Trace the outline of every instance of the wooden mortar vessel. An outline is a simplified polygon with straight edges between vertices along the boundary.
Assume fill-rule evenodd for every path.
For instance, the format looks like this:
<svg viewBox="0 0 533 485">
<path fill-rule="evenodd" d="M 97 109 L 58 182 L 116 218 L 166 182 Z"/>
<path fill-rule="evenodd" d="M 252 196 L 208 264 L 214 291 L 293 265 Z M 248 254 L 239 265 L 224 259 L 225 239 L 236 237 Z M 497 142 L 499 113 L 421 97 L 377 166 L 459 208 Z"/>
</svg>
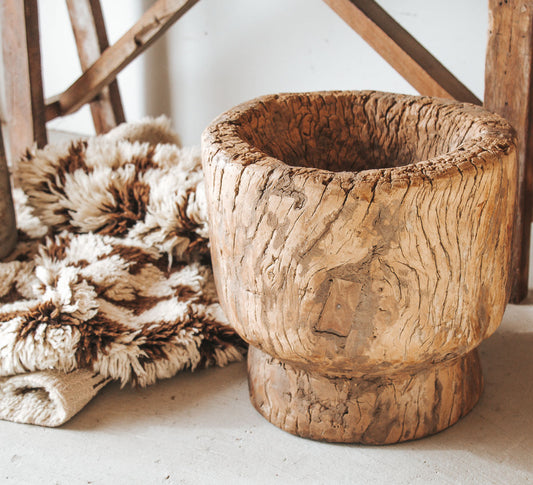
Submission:
<svg viewBox="0 0 533 485">
<path fill-rule="evenodd" d="M 222 305 L 232 326 L 251 345 L 248 360 L 250 395 L 254 407 L 273 424 L 300 436 L 327 441 L 384 444 L 419 438 L 449 427 L 473 408 L 483 389 L 477 346 L 499 326 L 510 291 L 509 266 L 517 174 L 515 136 L 507 121 L 476 106 L 438 99 L 372 92 L 327 92 L 265 96 L 239 106 L 218 117 L 202 134 L 203 162 L 210 223 L 211 251 L 216 283 Z"/>
</svg>

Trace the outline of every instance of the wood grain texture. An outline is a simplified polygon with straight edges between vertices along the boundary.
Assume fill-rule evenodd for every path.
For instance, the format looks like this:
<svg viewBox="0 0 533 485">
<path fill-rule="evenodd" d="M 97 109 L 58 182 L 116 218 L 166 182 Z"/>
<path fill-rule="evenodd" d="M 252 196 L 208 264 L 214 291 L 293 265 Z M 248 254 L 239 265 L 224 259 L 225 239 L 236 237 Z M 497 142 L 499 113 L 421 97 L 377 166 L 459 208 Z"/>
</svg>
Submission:
<svg viewBox="0 0 533 485">
<path fill-rule="evenodd" d="M 455 99 L 461 101 L 477 104 L 481 104 L 480 100 L 412 36 L 381 7 L 373 0 L 324 0 L 328 5 L 379 54 L 421 94 Z"/>
<path fill-rule="evenodd" d="M 291 433 L 318 440 L 338 442 L 357 442 L 367 444 L 387 444 L 420 438 L 440 431 L 454 424 L 474 407 L 480 397 L 483 387 L 481 368 L 477 349 L 453 361 L 421 369 L 419 373 L 402 373 L 365 379 L 329 377 L 312 373 L 280 361 L 251 346 L 248 359 L 248 371 L 251 402 L 255 408 L 273 424 Z"/>
<path fill-rule="evenodd" d="M 527 297 L 528 285 L 531 221 L 533 198 L 533 139 L 531 135 L 533 114 L 532 109 L 533 79 L 532 75 L 533 57 L 533 2 L 526 0 L 501 1 L 489 0 L 489 33 L 486 59 L 485 82 L 485 107 L 500 114 L 508 120 L 516 130 L 518 138 L 519 186 L 519 205 L 517 209 L 512 261 L 513 285 L 511 301 L 517 303 Z"/>
<path fill-rule="evenodd" d="M 514 131 L 503 119 L 476 106 L 427 98 L 368 92 L 334 92 L 267 96 L 241 105 L 218 118 L 204 131 L 202 145 L 210 224 L 211 251 L 219 297 L 231 324 L 252 346 L 292 367 L 329 378 L 371 380 L 379 378 L 401 379 L 461 358 L 472 351 L 499 326 L 509 294 L 510 245 L 515 207 L 517 166 Z M 422 434 L 432 433 L 433 427 L 429 425 Z"/>
<path fill-rule="evenodd" d="M 109 45 L 102 12 L 99 0 L 66 0 L 67 6 L 76 43 L 82 71 L 86 71 L 100 56 Z M 96 134 L 105 133 L 125 120 L 117 79 L 115 79 L 97 95 L 95 99 L 90 103 L 90 107 Z"/>
<path fill-rule="evenodd" d="M 0 3 L 0 15 L 3 57 L 4 66 L 10 66 L 4 70 L 6 110 L 6 123 L 4 127 L 4 136 L 6 156 L 10 161 L 14 161 L 25 152 L 26 148 L 33 144 L 33 127 L 27 47 L 26 43 L 24 3 L 20 0 L 5 0 Z"/>
<path fill-rule="evenodd" d="M 16 245 L 17 236 L 17 232 L 15 216 L 11 190 L 10 177 L 7 165 L 3 141 L 2 129 L 0 124 L 0 259 L 9 254 Z"/>
<path fill-rule="evenodd" d="M 49 119 L 55 116 L 68 114 L 76 111 L 96 96 L 106 86 L 115 79 L 118 73 L 166 32 L 170 26 L 196 4 L 198 0 L 157 0 L 142 16 L 136 24 L 130 29 L 114 44 L 106 49 L 98 59 L 63 93 L 47 101 L 47 115 Z"/>
<path fill-rule="evenodd" d="M 44 147 L 47 143 L 46 123 L 42 76 L 39 24 L 39 20 L 37 0 L 24 0 L 25 24 L 28 69 L 30 86 L 31 112 L 31 118 L 33 129 L 33 140 L 39 148 Z"/>
</svg>

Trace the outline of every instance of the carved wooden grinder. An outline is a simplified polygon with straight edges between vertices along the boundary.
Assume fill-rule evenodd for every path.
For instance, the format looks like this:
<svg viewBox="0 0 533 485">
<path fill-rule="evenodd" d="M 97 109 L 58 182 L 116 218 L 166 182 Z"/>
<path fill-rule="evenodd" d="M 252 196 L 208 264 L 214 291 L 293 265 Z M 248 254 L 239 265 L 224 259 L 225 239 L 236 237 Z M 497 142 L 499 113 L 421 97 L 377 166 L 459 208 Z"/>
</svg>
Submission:
<svg viewBox="0 0 533 485">
<path fill-rule="evenodd" d="M 333 92 L 266 96 L 234 108 L 217 119 L 203 133 L 203 159 L 210 220 L 211 250 L 218 292 L 231 325 L 251 344 L 248 360 L 250 394 L 253 405 L 272 423 L 296 435 L 327 441 L 385 444 L 423 437 L 449 427 L 473 408 L 483 388 L 477 346 L 499 326 L 509 294 L 510 247 L 516 192 L 516 153 L 514 133 L 505 120 L 476 106 L 437 99 L 370 92 Z"/>
</svg>

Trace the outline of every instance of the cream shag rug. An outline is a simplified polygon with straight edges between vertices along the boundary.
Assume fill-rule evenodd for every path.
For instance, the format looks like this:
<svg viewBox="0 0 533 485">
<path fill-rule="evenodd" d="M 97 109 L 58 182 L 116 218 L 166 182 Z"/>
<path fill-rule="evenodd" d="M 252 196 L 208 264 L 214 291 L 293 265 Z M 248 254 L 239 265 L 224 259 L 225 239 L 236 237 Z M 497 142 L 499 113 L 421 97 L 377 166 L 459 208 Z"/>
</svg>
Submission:
<svg viewBox="0 0 533 485">
<path fill-rule="evenodd" d="M 17 165 L 15 199 L 20 241 L 15 251 L 0 264 L 0 419 L 51 426 L 60 425 L 77 412 L 111 379 L 143 386 L 174 375 L 181 370 L 229 363 L 242 358 L 246 346 L 227 325 L 217 299 L 210 266 L 206 206 L 200 159 L 197 149 L 180 148 L 166 118 L 122 125 L 106 135 L 31 152 Z"/>
</svg>

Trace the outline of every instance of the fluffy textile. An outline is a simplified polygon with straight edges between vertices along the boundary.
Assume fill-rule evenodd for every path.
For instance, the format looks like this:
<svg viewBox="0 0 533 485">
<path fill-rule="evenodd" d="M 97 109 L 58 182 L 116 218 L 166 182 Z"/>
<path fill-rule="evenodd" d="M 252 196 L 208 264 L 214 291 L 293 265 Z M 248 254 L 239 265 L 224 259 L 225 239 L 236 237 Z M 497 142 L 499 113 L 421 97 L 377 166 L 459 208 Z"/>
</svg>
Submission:
<svg viewBox="0 0 533 485">
<path fill-rule="evenodd" d="M 17 182 L 20 188 L 14 191 L 20 240 L 15 251 L 0 264 L 0 376 L 12 376 L 49 370 L 67 374 L 80 370 L 99 380 L 114 379 L 143 386 L 174 375 L 182 369 L 225 364 L 242 358 L 246 346 L 227 325 L 216 296 L 209 259 L 205 198 L 198 150 L 181 148 L 166 119 L 161 118 L 118 127 L 108 134 L 62 146 L 51 146 L 30 153 L 17 165 Z M 6 389 L 6 378 L 0 378 L 0 410 Z"/>
</svg>

